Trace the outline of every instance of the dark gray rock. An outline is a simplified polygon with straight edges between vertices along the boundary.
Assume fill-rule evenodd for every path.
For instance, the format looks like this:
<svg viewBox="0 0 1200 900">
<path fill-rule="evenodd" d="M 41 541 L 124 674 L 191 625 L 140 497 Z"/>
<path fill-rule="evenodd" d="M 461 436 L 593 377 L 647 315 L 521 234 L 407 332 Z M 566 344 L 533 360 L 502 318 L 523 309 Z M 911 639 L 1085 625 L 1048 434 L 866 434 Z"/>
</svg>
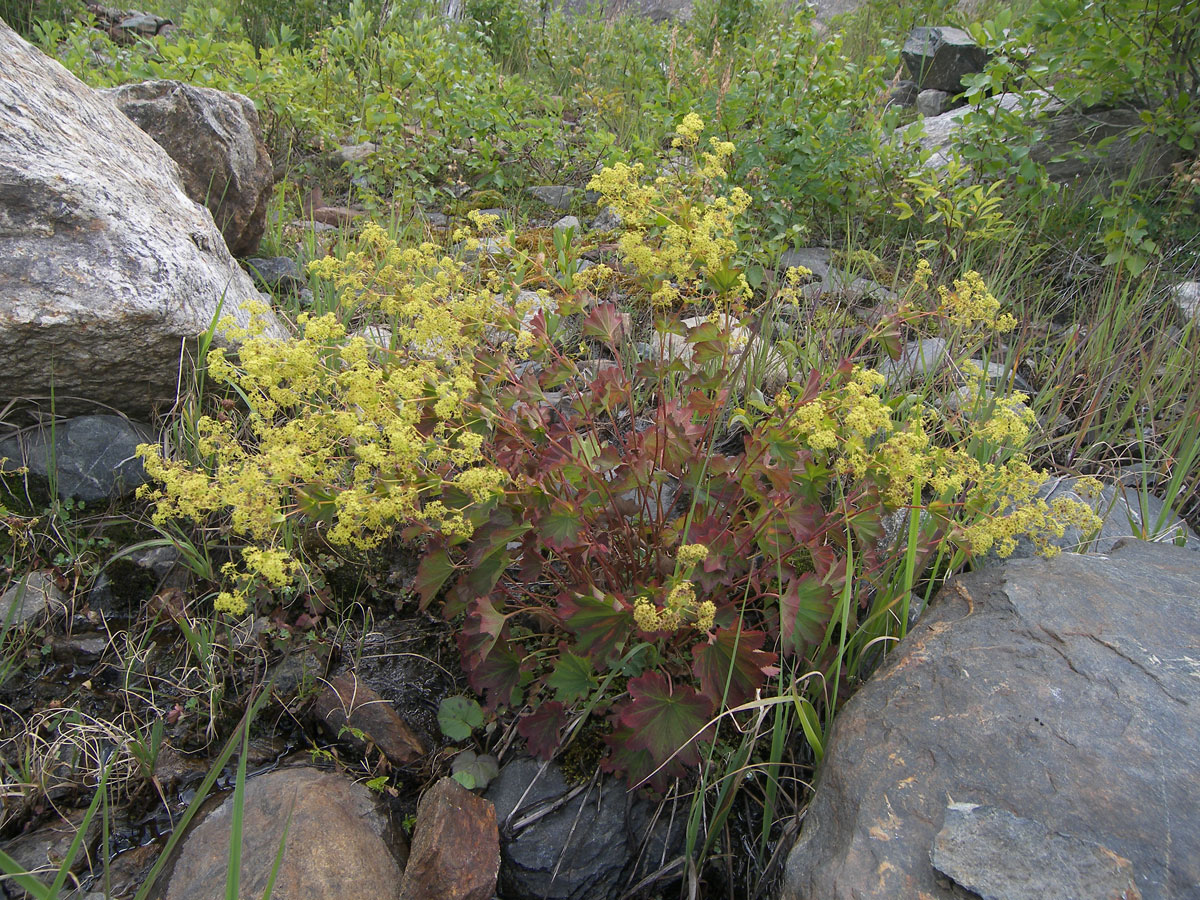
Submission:
<svg viewBox="0 0 1200 900">
<path fill-rule="evenodd" d="M 88 607 L 114 620 L 129 619 L 137 615 L 158 590 L 166 588 L 187 589 L 188 574 L 181 564 L 182 554 L 175 546 L 157 546 L 119 553 L 107 562 L 97 577 L 87 596 Z"/>
<path fill-rule="evenodd" d="M 933 27 L 918 26 L 909 34 L 902 51 L 902 58 L 911 76 L 917 83 L 919 90 L 935 89 L 955 94 L 963 90 L 962 77 L 983 71 L 989 54 L 964 31 L 949 26 Z"/>
<path fill-rule="evenodd" d="M 264 258 L 256 257 L 244 260 L 244 264 L 257 285 L 263 290 L 279 296 L 297 296 L 307 286 L 296 260 L 289 257 L 270 257 Z"/>
<path fill-rule="evenodd" d="M 802 267 L 808 269 L 817 280 L 826 280 L 830 275 L 832 264 L 831 251 L 825 248 L 815 247 L 808 247 L 784 251 L 780 256 L 779 267 L 781 271 L 794 267 Z"/>
<path fill-rule="evenodd" d="M 501 838 L 500 893 L 513 900 L 616 900 L 638 876 L 655 871 L 680 853 L 680 828 L 675 828 L 667 841 L 664 825 L 651 826 L 653 806 L 642 794 L 628 791 L 625 784 L 609 778 L 573 787 L 567 783 L 557 763 L 542 764 L 525 756 L 507 761 L 484 795 L 494 804 Z"/>
<path fill-rule="evenodd" d="M 620 229 L 622 223 L 620 215 L 610 207 L 606 206 L 600 211 L 592 221 L 590 230 L 596 232 L 611 232 Z"/>
<path fill-rule="evenodd" d="M 962 887 L 987 900 L 1045 900 L 1050 897 L 1093 898 L 1097 900 L 1128 900 L 1139 895 L 1129 861 L 1096 844 L 1050 831 L 1039 822 L 1018 817 L 1004 809 L 954 801 L 947 806 L 943 828 L 937 835 L 930 855 L 934 868 Z"/>
<path fill-rule="evenodd" d="M 253 255 L 265 230 L 266 210 L 274 180 L 272 161 L 263 140 L 258 113 L 253 102 L 243 95 L 190 85 L 177 81 L 164 80 L 122 85 L 101 92 L 168 153 L 179 166 L 188 196 L 208 208 L 234 256 Z"/>
<path fill-rule="evenodd" d="M 918 103 L 919 90 L 916 82 L 911 80 L 900 80 L 889 90 L 885 105 L 903 108 L 912 108 Z"/>
<path fill-rule="evenodd" d="M 51 444 L 51 429 L 47 427 L 0 442 L 0 455 L 28 468 L 30 472 L 42 478 L 49 478 L 52 466 L 56 490 L 60 497 L 92 502 L 114 499 L 130 494 L 147 479 L 141 461 L 136 455 L 137 445 L 155 440 L 150 428 L 113 415 L 91 415 L 65 420 L 55 424 Z"/>
<path fill-rule="evenodd" d="M 826 745 L 825 759 L 799 841 L 789 855 L 782 898 L 827 900 L 912 897 L 941 900 L 964 895 L 938 880 L 929 855 L 945 822 L 948 798 L 1011 811 L 1052 833 L 1103 847 L 1129 862 L 1144 900 L 1196 897 L 1200 875 L 1200 728 L 1200 558 L 1187 550 L 1133 541 L 1118 546 L 1107 556 L 1064 554 L 1053 559 L 1019 560 L 957 578 L 932 602 L 919 623 L 840 713 Z M 1041 896 L 1078 897 L 1065 883 Z"/>
</svg>

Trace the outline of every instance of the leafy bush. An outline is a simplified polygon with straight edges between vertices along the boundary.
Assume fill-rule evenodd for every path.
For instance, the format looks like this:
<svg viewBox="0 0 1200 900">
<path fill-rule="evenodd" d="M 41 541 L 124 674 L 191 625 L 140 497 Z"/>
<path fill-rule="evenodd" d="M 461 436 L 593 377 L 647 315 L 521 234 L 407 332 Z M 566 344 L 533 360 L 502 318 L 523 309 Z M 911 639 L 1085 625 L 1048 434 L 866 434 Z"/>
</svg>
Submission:
<svg viewBox="0 0 1200 900">
<path fill-rule="evenodd" d="M 885 396 L 883 375 L 866 366 L 876 343 L 897 351 L 901 325 L 945 321 L 959 334 L 959 352 L 975 351 L 982 333 L 1015 325 L 974 272 L 946 287 L 928 289 L 929 267 L 918 270 L 907 311 L 879 326 L 850 356 L 788 384 L 775 396 L 738 404 L 732 388 L 754 352 L 725 313 L 686 330 L 669 314 L 656 325 L 659 352 L 642 359 L 615 305 L 584 306 L 562 297 L 557 311 L 537 313 L 529 359 L 517 366 L 502 358 L 480 386 L 492 431 L 488 454 L 508 477 L 504 493 L 472 513 L 477 525 L 470 537 L 436 534 L 417 581 L 425 605 L 447 588 L 445 612 L 466 617 L 458 641 L 471 684 L 494 707 L 533 708 L 517 726 L 533 752 L 547 758 L 572 739 L 588 714 L 607 721 L 608 769 L 661 786 L 700 761 L 699 740 L 713 740 L 717 714 L 751 700 L 778 674 L 781 657 L 797 671 L 817 670 L 833 685 L 854 668 L 873 639 L 904 632 L 909 593 L 936 553 L 1011 552 L 1018 534 L 1060 535 L 1065 524 L 1098 525 L 1085 508 L 1036 500 L 1042 479 L 1022 453 L 1030 417 L 1017 398 L 988 402 L 978 389 L 956 412 L 941 413 L 905 395 Z M 597 177 L 643 211 L 678 207 L 677 192 L 693 180 L 685 173 L 645 186 L 630 184 L 627 170 Z M 691 304 L 718 301 L 708 256 L 672 256 L 671 281 Z M 566 315 L 584 315 L 583 335 L 613 358 L 589 368 L 558 348 L 552 338 Z M 908 523 L 908 540 L 887 541 L 884 521 L 898 515 Z M 679 137 L 698 135 L 694 122 L 686 122 Z"/>
<path fill-rule="evenodd" d="M 211 523 L 251 545 L 242 550 L 243 570 L 229 564 L 224 572 L 234 586 L 217 599 L 218 610 L 241 616 L 261 587 L 283 588 L 305 577 L 304 562 L 325 541 L 340 547 L 367 549 L 376 546 L 399 526 L 418 519 L 445 533 L 470 534 L 463 507 L 486 498 L 503 484 L 503 473 L 485 463 L 481 426 L 463 411 L 476 383 L 476 354 L 493 306 L 492 290 L 432 245 L 401 251 L 378 226 L 368 226 L 362 236 L 362 249 L 341 262 L 329 258 L 313 265 L 314 271 L 332 280 L 340 295 L 343 318 L 352 323 L 380 322 L 348 336 L 345 323 L 333 314 L 300 318 L 301 336 L 289 339 L 265 337 L 260 326 L 246 333 L 235 364 L 219 347 L 208 354 L 207 377 L 228 385 L 245 406 L 243 417 L 229 410 L 197 419 L 196 459 L 164 459 L 156 446 L 140 447 L 148 474 L 162 483 L 162 489 L 142 492 L 156 502 L 155 521 L 184 518 L 199 524 Z M 466 497 L 462 504 L 448 507 L 438 498 L 448 482 Z"/>
</svg>

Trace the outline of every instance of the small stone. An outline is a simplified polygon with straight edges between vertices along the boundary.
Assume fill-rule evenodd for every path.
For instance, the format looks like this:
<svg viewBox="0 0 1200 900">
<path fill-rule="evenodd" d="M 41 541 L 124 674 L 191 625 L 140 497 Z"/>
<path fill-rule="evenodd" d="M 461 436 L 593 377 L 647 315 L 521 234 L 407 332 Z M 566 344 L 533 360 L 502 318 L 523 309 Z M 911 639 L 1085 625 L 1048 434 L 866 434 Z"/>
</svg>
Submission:
<svg viewBox="0 0 1200 900">
<path fill-rule="evenodd" d="M 779 270 L 782 277 L 788 268 L 804 268 L 810 271 L 815 279 L 823 280 L 829 277 L 832 264 L 831 253 L 827 248 L 813 247 L 806 247 L 789 250 L 782 253 L 779 260 Z"/>
<path fill-rule="evenodd" d="M 341 145 L 335 155 L 342 163 L 357 163 L 362 162 L 377 152 L 377 145 L 369 140 L 361 143 Z"/>
<path fill-rule="evenodd" d="M 270 257 L 266 258 L 250 258 L 243 262 L 257 286 L 273 294 L 287 296 L 296 296 L 306 285 L 297 262 L 289 257 Z"/>
<path fill-rule="evenodd" d="M 495 809 L 492 803 L 468 791 L 452 778 L 441 778 L 424 796 L 419 803 L 413 841 L 400 892 L 400 900 L 490 900 L 495 892 L 500 862 L 499 836 Z"/>
<path fill-rule="evenodd" d="M 565 231 L 572 228 L 576 234 L 580 229 L 580 222 L 578 218 L 572 215 L 568 215 L 563 217 L 554 223 L 553 228 L 554 232 Z"/>
<path fill-rule="evenodd" d="M 618 230 L 621 226 L 622 222 L 620 215 L 610 207 L 605 206 L 592 221 L 590 229 L 594 232 L 609 232 Z"/>
<path fill-rule="evenodd" d="M 0 598 L 0 625 L 8 624 L 12 627 L 24 624 L 35 624 L 39 621 L 66 612 L 69 599 L 45 573 L 35 571 L 16 579 Z"/>
<path fill-rule="evenodd" d="M 3 850 L 19 864 L 23 870 L 31 872 L 48 884 L 52 881 L 60 864 L 64 861 L 86 815 L 86 809 L 68 811 L 64 816 L 55 815 L 51 822 L 3 843 Z M 70 871 L 78 875 L 88 871 L 88 861 L 93 855 L 101 835 L 101 816 L 93 817 L 85 834 L 81 849 L 73 861 Z M 14 891 L 9 897 L 29 896 L 22 891 Z M 0 894 L 4 893 L 4 888 L 15 889 L 15 885 L 0 885 Z"/>
<path fill-rule="evenodd" d="M 910 108 L 916 105 L 919 94 L 918 87 L 915 81 L 909 80 L 901 80 L 889 91 L 885 105 L 903 108 Z"/>
<path fill-rule="evenodd" d="M 374 744 L 394 765 L 404 765 L 412 762 L 427 752 L 423 741 L 398 714 L 390 703 L 368 686 L 358 681 L 353 673 L 335 676 L 314 702 L 310 715 L 334 735 L 365 754 L 369 744 Z"/>
<path fill-rule="evenodd" d="M 1185 320 L 1200 326 L 1200 282 L 1193 281 L 1178 284 L 1173 287 L 1171 292 L 1173 301 Z"/>
<path fill-rule="evenodd" d="M 543 186 L 531 186 L 526 189 L 528 194 L 546 205 L 559 210 L 566 211 L 570 209 L 572 201 L 578 191 L 575 187 L 558 185 L 547 185 Z"/>
<path fill-rule="evenodd" d="M 948 343 L 942 338 L 929 338 L 908 343 L 902 350 L 899 359 L 886 359 L 879 368 L 890 386 L 899 387 L 936 372 L 944 364 L 948 351 Z"/>
<path fill-rule="evenodd" d="M 950 97 L 949 92 L 933 89 L 927 89 L 919 92 L 916 99 L 916 105 L 918 113 L 923 116 L 937 116 L 946 110 Z"/>
<path fill-rule="evenodd" d="M 947 808 L 943 827 L 936 837 L 930 855 L 934 868 L 984 900 L 1041 900 L 1048 897 L 1083 897 L 1099 900 L 1130 900 L 1141 897 L 1129 860 L 1098 844 L 1051 831 L 1037 821 L 1019 817 L 1001 808 L 953 801 Z"/>
</svg>

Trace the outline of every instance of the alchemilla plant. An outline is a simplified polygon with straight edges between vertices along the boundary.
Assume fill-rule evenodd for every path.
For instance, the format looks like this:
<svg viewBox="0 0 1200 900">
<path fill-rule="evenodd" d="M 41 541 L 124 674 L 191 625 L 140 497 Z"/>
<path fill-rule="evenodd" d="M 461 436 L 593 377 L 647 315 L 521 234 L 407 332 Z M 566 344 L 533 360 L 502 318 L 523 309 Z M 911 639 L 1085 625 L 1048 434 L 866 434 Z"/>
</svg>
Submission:
<svg viewBox="0 0 1200 900">
<path fill-rule="evenodd" d="M 468 268 L 430 244 L 402 251 L 378 226 L 367 226 L 357 249 L 341 261 L 329 258 L 314 263 L 313 271 L 331 281 L 340 298 L 340 313 L 298 318 L 299 336 L 286 340 L 264 336 L 261 319 L 244 334 L 236 363 L 219 347 L 206 359 L 209 377 L 230 387 L 230 410 L 198 419 L 195 459 L 165 459 L 154 445 L 141 447 L 147 470 L 162 488 L 144 493 L 156 502 L 155 521 L 181 517 L 203 524 L 218 519 L 231 536 L 250 543 L 241 553 L 243 565 L 225 567 L 231 586 L 215 602 L 220 611 L 241 616 L 258 584 L 279 589 L 304 576 L 307 553 L 322 542 L 345 548 L 370 549 L 401 525 L 419 520 L 442 532 L 463 536 L 471 530 L 463 508 L 439 500 L 448 482 L 474 503 L 491 496 L 504 482 L 504 472 L 485 463 L 485 425 L 464 412 L 478 382 L 476 355 L 495 306 L 491 285 L 476 280 Z"/>
<path fill-rule="evenodd" d="M 155 516 L 214 523 L 246 544 L 215 607 L 232 616 L 247 613 L 257 590 L 301 584 L 321 544 L 368 550 L 399 529 L 428 545 L 416 586 L 425 607 L 439 599 L 445 615 L 460 624 L 459 644 L 469 680 L 493 708 L 526 709 L 517 726 L 533 752 L 549 757 L 568 744 L 588 717 L 603 724 L 607 767 L 637 782 L 663 785 L 695 764 L 721 713 L 753 699 L 786 666 L 838 680 L 875 639 L 904 632 L 910 592 L 935 558 L 1011 551 L 1022 534 L 1041 542 L 1072 524 L 1090 530 L 1099 524 L 1085 506 L 1036 497 L 1043 479 L 1023 453 L 1032 416 L 1020 396 L 990 397 L 978 378 L 961 392 L 953 411 L 892 390 L 874 366 L 898 351 L 902 333 L 939 323 L 952 338 L 959 370 L 991 335 L 1015 326 L 977 272 L 937 287 L 928 264 L 917 265 L 906 299 L 842 358 L 803 372 L 770 397 L 733 392 L 756 346 L 734 314 L 753 297 L 738 264 L 737 219 L 748 207 L 745 192 L 722 186 L 733 147 L 715 140 L 699 153 L 702 122 L 689 115 L 677 129 L 671 172 L 647 182 L 640 167 L 605 168 L 592 182 L 623 217 L 622 272 L 598 266 L 537 311 L 512 307 L 523 271 L 455 258 L 432 244 L 402 251 L 376 226 L 365 228 L 358 251 L 312 265 L 340 297 L 337 313 L 299 318 L 299 336 L 279 341 L 252 327 L 235 362 L 219 348 L 208 355 L 208 375 L 232 389 L 227 411 L 197 421 L 196 459 L 166 459 L 144 447 L 147 469 L 158 481 Z M 597 301 L 587 288 L 613 276 L 639 293 L 658 314 L 650 356 L 642 356 L 617 305 Z M 581 318 L 583 343 L 564 349 L 554 337 L 570 317 Z M 805 271 L 791 270 L 775 302 L 794 302 Z M 712 313 L 689 329 L 679 323 L 679 308 Z M 907 521 L 907 539 L 890 539 L 885 521 Z M 659 359 L 673 338 L 689 352 Z M 832 703 L 819 691 L 807 699 L 816 710 Z M 495 224 L 475 214 L 477 230 Z"/>
</svg>

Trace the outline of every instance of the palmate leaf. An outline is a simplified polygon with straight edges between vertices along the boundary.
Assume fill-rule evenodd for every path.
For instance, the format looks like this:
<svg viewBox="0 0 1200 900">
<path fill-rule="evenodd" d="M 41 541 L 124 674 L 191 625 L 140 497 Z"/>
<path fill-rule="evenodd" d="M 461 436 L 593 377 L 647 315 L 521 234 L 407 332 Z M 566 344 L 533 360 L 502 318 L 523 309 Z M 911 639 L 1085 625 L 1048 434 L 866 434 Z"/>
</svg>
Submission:
<svg viewBox="0 0 1200 900">
<path fill-rule="evenodd" d="M 443 587 L 448 578 L 455 570 L 455 566 L 451 560 L 448 552 L 444 549 L 439 549 L 424 556 L 419 564 L 414 583 L 414 588 L 420 599 L 419 608 L 424 611 Z"/>
<path fill-rule="evenodd" d="M 617 653 L 632 630 L 632 615 L 621 601 L 611 596 L 606 597 L 597 590 L 591 595 L 561 595 L 558 599 L 558 611 L 563 624 L 575 635 L 577 648 L 583 653 L 593 655 L 601 660 L 606 660 Z"/>
<path fill-rule="evenodd" d="M 484 696 L 486 708 L 493 709 L 507 705 L 514 706 L 520 704 L 520 687 L 525 675 L 521 668 L 522 658 L 506 644 L 498 644 L 493 646 L 489 653 L 473 667 L 468 667 L 468 680 L 473 690 Z M 460 646 L 463 639 L 460 635 Z"/>
<path fill-rule="evenodd" d="M 556 699 L 564 703 L 570 704 L 590 694 L 597 684 L 593 672 L 593 668 L 589 660 L 569 652 L 563 649 L 553 671 L 545 680 L 545 684 L 555 692 Z"/>
<path fill-rule="evenodd" d="M 548 545 L 555 549 L 562 549 L 575 545 L 577 541 L 581 524 L 581 518 L 578 510 L 571 505 L 559 499 L 554 499 L 548 512 L 541 516 L 538 521 L 538 532 Z"/>
<path fill-rule="evenodd" d="M 656 766 L 674 755 L 673 761 L 680 769 L 696 765 L 700 760 L 696 741 L 710 735 L 708 724 L 713 708 L 712 702 L 689 686 L 672 686 L 661 673 L 650 671 L 637 678 L 630 679 L 627 685 L 631 700 L 620 713 L 620 723 L 632 731 L 631 746 L 647 750 Z"/>
<path fill-rule="evenodd" d="M 620 343 L 626 324 L 619 307 L 613 303 L 604 303 L 594 307 L 584 319 L 582 325 L 582 332 L 585 337 L 597 338 L 612 347 Z"/>
<path fill-rule="evenodd" d="M 803 656 L 810 647 L 818 643 L 823 637 L 833 610 L 833 590 L 814 573 L 808 572 L 789 579 L 780 598 L 780 628 L 785 654 L 798 654 Z"/>
<path fill-rule="evenodd" d="M 776 662 L 777 655 L 761 650 L 766 634 L 760 631 L 739 631 L 734 628 L 717 628 L 707 641 L 693 646 L 693 672 L 701 683 L 701 693 L 717 706 L 733 707 L 752 699 L 765 678 L 766 670 Z"/>
<path fill-rule="evenodd" d="M 550 759 L 559 746 L 561 730 L 567 722 L 566 710 L 562 703 L 555 701 L 549 701 L 541 704 L 535 712 L 520 719 L 517 724 L 518 733 L 525 739 L 527 747 L 532 754 L 543 760 Z"/>
</svg>

